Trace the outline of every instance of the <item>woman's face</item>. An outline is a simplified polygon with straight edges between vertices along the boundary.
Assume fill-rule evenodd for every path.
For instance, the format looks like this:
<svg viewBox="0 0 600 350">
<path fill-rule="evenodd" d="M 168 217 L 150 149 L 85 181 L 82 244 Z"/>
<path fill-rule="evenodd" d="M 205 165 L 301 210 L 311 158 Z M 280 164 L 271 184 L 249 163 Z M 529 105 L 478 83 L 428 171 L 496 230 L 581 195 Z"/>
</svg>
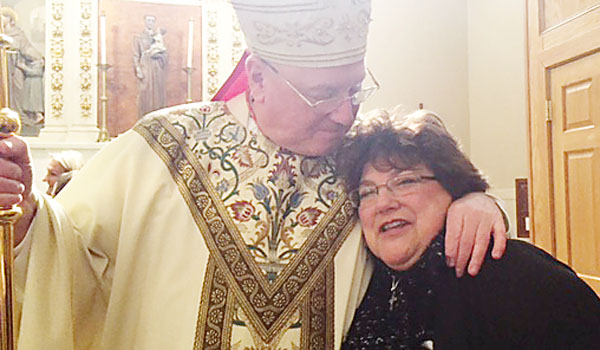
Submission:
<svg viewBox="0 0 600 350">
<path fill-rule="evenodd" d="M 361 200 L 359 211 L 363 232 L 367 245 L 374 254 L 392 269 L 399 271 L 407 270 L 417 262 L 432 240 L 443 228 L 447 210 L 452 200 L 451 195 L 434 179 L 425 179 L 420 182 L 404 181 L 402 189 L 397 192 L 392 192 L 384 185 L 390 180 L 410 173 L 426 177 L 433 177 L 432 171 L 422 165 L 405 170 L 392 169 L 378 170 L 369 162 L 363 170 L 361 185 L 373 185 L 378 186 L 378 192 L 367 198 Z"/>
</svg>

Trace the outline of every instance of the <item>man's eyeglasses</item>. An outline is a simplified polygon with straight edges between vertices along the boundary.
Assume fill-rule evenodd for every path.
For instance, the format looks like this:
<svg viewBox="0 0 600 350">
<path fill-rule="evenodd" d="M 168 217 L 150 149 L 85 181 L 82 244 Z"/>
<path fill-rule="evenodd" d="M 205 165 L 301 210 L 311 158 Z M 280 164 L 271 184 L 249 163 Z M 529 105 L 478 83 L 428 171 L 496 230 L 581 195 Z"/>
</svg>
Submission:
<svg viewBox="0 0 600 350">
<path fill-rule="evenodd" d="M 322 113 L 326 114 L 335 110 L 346 101 L 350 100 L 351 104 L 355 106 L 358 106 L 369 98 L 379 89 L 380 85 L 375 78 L 369 69 L 365 69 L 365 77 L 361 83 L 356 86 L 356 91 L 350 91 L 348 95 L 316 100 L 308 97 L 304 94 L 287 79 L 279 73 L 277 69 L 269 63 L 263 60 L 267 66 L 293 90 L 308 106 L 312 108 L 318 113 Z"/>
<path fill-rule="evenodd" d="M 360 184 L 358 188 L 350 193 L 350 198 L 356 205 L 371 204 L 375 203 L 380 191 L 379 188 L 384 187 L 391 193 L 397 196 L 404 196 L 410 194 L 415 193 L 421 183 L 427 180 L 436 180 L 435 176 L 420 175 L 410 172 L 402 173 L 390 179 L 383 184 L 378 185 L 370 184 Z"/>
</svg>

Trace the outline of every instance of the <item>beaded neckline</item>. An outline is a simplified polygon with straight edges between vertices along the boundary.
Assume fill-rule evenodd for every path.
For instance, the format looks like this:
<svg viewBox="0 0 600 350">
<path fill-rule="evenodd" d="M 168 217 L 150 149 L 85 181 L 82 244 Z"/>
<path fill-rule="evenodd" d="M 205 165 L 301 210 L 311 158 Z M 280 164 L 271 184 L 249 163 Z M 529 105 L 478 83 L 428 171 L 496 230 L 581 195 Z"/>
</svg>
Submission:
<svg viewBox="0 0 600 350">
<path fill-rule="evenodd" d="M 374 273 L 366 295 L 356 313 L 351 327 L 341 349 L 422 349 L 422 344 L 433 339 L 433 328 L 435 293 L 441 272 L 445 269 L 444 256 L 444 234 L 437 235 L 419 260 L 409 271 L 394 271 L 377 259 Z"/>
</svg>

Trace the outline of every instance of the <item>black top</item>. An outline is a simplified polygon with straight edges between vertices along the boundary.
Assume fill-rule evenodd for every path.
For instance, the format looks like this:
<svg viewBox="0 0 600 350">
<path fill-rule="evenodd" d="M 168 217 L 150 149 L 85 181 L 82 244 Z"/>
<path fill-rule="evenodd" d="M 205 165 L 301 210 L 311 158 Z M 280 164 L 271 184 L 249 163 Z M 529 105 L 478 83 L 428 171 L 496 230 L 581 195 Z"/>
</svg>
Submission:
<svg viewBox="0 0 600 350">
<path fill-rule="evenodd" d="M 341 349 L 422 349 L 421 344 L 428 339 L 433 340 L 435 350 L 460 349 L 600 349 L 600 299 L 571 269 L 540 249 L 523 241 L 509 240 L 503 259 L 493 260 L 489 253 L 479 274 L 475 277 L 456 278 L 454 270 L 445 266 L 443 251 L 443 236 L 439 235 L 432 243 L 419 262 L 407 272 L 395 272 L 378 262 L 366 294 L 357 312 Z M 399 281 L 394 292 L 390 291 L 394 280 Z"/>
</svg>

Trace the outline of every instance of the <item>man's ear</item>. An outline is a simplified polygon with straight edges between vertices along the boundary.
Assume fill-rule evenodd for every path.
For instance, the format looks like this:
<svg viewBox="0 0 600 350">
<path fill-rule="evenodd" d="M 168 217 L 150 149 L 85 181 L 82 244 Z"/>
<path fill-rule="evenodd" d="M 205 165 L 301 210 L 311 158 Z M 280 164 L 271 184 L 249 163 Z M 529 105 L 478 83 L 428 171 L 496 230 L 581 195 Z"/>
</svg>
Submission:
<svg viewBox="0 0 600 350">
<path fill-rule="evenodd" d="M 255 102 L 263 102 L 265 97 L 265 87 L 264 85 L 265 75 L 268 69 L 263 61 L 258 57 L 254 55 L 247 58 L 246 64 L 246 68 L 248 77 L 248 83 L 251 94 L 251 96 Z"/>
</svg>

